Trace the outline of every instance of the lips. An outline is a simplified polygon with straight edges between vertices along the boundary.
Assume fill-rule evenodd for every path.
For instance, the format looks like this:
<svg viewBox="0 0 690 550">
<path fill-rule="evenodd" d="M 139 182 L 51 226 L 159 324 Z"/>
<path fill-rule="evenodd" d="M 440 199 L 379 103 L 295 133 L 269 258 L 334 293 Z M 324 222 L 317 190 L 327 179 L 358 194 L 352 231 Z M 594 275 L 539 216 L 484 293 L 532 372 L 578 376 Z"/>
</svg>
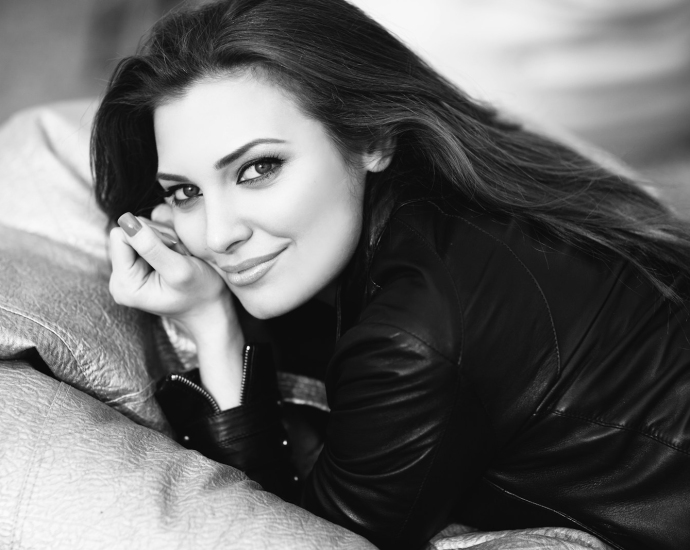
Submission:
<svg viewBox="0 0 690 550">
<path fill-rule="evenodd" d="M 253 283 L 259 280 L 273 265 L 277 260 L 278 256 L 286 249 L 282 249 L 277 252 L 248 259 L 238 264 L 219 267 L 226 273 L 228 282 L 234 286 L 245 286 Z"/>
</svg>

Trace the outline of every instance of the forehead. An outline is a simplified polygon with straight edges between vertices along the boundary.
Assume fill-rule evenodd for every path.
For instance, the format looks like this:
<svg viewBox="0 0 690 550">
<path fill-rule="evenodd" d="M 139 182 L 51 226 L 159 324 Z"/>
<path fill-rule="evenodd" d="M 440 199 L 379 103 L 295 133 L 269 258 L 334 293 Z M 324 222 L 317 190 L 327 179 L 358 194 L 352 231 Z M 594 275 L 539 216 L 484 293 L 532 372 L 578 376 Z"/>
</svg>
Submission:
<svg viewBox="0 0 690 550">
<path fill-rule="evenodd" d="M 287 141 L 297 139 L 318 130 L 319 123 L 305 116 L 290 92 L 264 78 L 259 77 L 249 72 L 234 75 L 210 78 L 196 82 L 187 89 L 184 94 L 164 102 L 154 110 L 154 127 L 159 160 L 178 157 L 183 153 L 188 156 L 205 150 L 212 156 L 259 138 L 275 138 Z"/>
</svg>

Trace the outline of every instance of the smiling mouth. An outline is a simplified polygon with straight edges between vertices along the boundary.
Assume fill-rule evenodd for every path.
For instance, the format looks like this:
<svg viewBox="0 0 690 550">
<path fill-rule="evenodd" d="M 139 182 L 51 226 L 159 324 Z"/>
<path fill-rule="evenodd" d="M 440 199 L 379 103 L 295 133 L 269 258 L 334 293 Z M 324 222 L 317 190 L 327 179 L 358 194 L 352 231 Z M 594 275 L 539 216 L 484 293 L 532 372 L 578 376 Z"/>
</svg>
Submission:
<svg viewBox="0 0 690 550">
<path fill-rule="evenodd" d="M 270 254 L 250 259 L 233 266 L 221 267 L 222 270 L 227 273 L 226 279 L 232 286 L 246 286 L 252 284 L 262 278 L 276 262 L 278 257 L 286 249 L 284 248 L 277 252 Z"/>
</svg>

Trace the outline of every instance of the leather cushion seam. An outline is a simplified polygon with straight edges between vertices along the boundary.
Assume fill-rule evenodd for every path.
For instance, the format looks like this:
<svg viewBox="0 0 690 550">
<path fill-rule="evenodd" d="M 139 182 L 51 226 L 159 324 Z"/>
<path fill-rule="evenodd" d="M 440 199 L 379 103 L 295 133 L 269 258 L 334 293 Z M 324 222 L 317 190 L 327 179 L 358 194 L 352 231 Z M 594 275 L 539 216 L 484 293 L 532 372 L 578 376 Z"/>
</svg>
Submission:
<svg viewBox="0 0 690 550">
<path fill-rule="evenodd" d="M 155 382 L 148 383 L 144 388 L 113 398 L 109 398 L 98 391 L 96 385 L 90 384 L 91 378 L 88 372 L 84 368 L 82 362 L 77 359 L 77 355 L 73 349 L 69 333 L 60 334 L 59 329 L 44 322 L 38 318 L 32 316 L 23 311 L 13 308 L 5 304 L 0 303 L 0 309 L 12 315 L 15 315 L 44 329 L 54 335 L 63 345 L 71 357 L 76 367 L 81 374 L 90 391 L 101 401 L 109 405 L 121 402 L 126 404 L 143 403 L 151 399 L 154 393 Z"/>
<path fill-rule="evenodd" d="M 58 329 L 43 322 L 39 319 L 27 314 L 23 311 L 17 310 L 5 304 L 0 304 L 0 309 L 24 319 L 48 331 L 58 338 L 58 339 L 65 347 L 74 361 L 77 368 L 87 382 L 90 379 L 82 365 L 77 359 L 76 355 L 69 342 L 68 343 L 69 335 L 67 334 L 63 335 L 58 332 Z M 103 402 L 103 396 L 99 394 L 99 399 Z"/>
<path fill-rule="evenodd" d="M 27 516 L 33 492 L 37 479 L 37 470 L 45 454 L 42 450 L 45 449 L 49 440 L 52 435 L 49 429 L 53 422 L 55 417 L 52 413 L 54 406 L 66 389 L 67 385 L 61 382 L 57 388 L 44 417 L 40 432 L 33 447 L 31 455 L 24 480 L 22 484 L 12 536 L 10 548 L 16 548 L 16 544 L 20 539 L 22 522 Z M 36 471 L 36 475 L 31 480 L 33 471 Z"/>
<path fill-rule="evenodd" d="M 130 392 L 114 398 L 109 398 L 103 402 L 109 405 L 114 403 L 123 402 L 126 404 L 144 403 L 151 399 L 151 398 L 155 393 L 155 382 L 152 381 L 147 384 L 142 389 Z"/>
</svg>

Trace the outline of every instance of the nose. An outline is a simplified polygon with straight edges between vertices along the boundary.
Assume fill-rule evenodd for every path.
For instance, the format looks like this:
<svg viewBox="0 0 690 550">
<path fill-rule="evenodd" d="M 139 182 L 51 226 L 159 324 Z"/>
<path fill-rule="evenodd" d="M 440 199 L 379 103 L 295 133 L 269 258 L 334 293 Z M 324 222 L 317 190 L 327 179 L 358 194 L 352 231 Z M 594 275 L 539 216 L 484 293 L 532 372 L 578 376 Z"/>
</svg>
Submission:
<svg viewBox="0 0 690 550">
<path fill-rule="evenodd" d="M 205 205 L 206 215 L 206 247 L 216 253 L 221 254 L 231 252 L 252 236 L 252 230 L 240 213 L 241 209 L 231 201 L 224 200 L 220 197 L 216 198 L 206 197 Z"/>
</svg>

